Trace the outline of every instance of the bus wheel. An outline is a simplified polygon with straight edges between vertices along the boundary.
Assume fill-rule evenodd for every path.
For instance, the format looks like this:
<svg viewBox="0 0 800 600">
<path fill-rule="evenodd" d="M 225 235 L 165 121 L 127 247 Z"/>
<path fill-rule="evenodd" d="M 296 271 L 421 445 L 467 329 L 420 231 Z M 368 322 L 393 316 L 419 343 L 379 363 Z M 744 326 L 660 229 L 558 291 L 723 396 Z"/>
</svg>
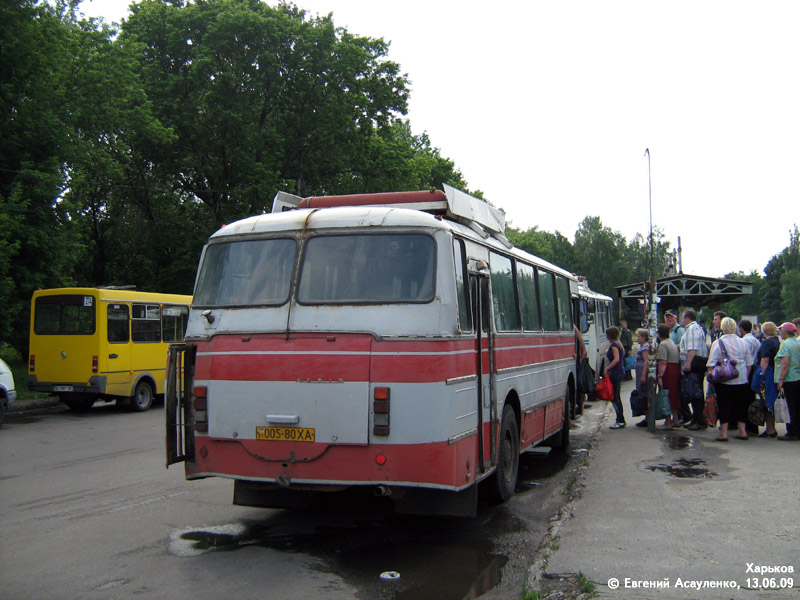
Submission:
<svg viewBox="0 0 800 600">
<path fill-rule="evenodd" d="M 503 502 L 509 499 L 514 493 L 517 481 L 519 462 L 519 435 L 515 413 L 511 406 L 505 405 L 500 430 L 498 460 L 497 468 L 491 479 L 491 491 L 496 498 Z"/>
<path fill-rule="evenodd" d="M 145 381 L 140 381 L 136 386 L 134 393 L 131 398 L 130 403 L 131 410 L 135 412 L 143 412 L 149 410 L 152 405 L 154 397 L 154 393 L 150 384 Z"/>
<path fill-rule="evenodd" d="M 551 447 L 555 451 L 562 453 L 566 452 L 569 445 L 570 430 L 571 424 L 569 405 L 566 401 L 561 431 L 557 435 L 556 440 Z M 570 391 L 568 389 L 568 397 Z"/>
<path fill-rule="evenodd" d="M 61 400 L 67 405 L 69 409 L 75 412 L 82 413 L 88 412 L 94 404 L 95 398 L 91 396 L 85 396 L 63 397 L 62 395 Z"/>
</svg>

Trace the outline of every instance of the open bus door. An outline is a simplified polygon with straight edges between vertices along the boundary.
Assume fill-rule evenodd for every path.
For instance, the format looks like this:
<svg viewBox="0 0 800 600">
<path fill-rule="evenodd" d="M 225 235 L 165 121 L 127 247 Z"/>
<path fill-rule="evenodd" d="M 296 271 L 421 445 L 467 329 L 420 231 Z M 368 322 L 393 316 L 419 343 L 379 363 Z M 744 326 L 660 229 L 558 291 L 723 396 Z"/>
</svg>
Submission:
<svg viewBox="0 0 800 600">
<path fill-rule="evenodd" d="M 482 261 L 477 261 L 476 268 L 469 271 L 470 295 L 472 302 L 472 315 L 476 336 L 477 412 L 479 453 L 478 458 L 478 472 L 482 474 L 497 464 L 497 429 L 498 423 L 495 378 L 494 338 L 491 319 L 492 307 L 489 272 Z M 483 421 L 488 410 L 490 422 L 488 448 Z M 486 350 L 486 360 L 484 360 L 484 346 Z"/>
<path fill-rule="evenodd" d="M 183 343 L 177 343 L 170 346 L 168 355 L 167 374 L 165 393 L 166 443 L 167 467 L 175 463 L 194 460 L 194 417 L 192 413 L 192 386 L 196 346 Z"/>
</svg>

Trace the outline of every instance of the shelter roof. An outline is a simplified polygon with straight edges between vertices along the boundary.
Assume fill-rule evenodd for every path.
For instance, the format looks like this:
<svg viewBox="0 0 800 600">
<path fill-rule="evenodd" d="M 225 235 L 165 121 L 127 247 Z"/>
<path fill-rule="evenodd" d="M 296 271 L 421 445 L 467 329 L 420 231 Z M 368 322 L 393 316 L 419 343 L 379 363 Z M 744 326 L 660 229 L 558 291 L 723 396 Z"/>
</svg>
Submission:
<svg viewBox="0 0 800 600">
<path fill-rule="evenodd" d="M 714 307 L 718 305 L 753 293 L 753 283 L 743 281 L 684 274 L 678 274 L 656 280 L 656 294 L 660 299 L 659 308 L 665 310 L 686 307 L 698 308 L 706 306 Z M 618 298 L 631 308 L 645 298 L 648 282 L 643 281 L 616 287 Z"/>
</svg>

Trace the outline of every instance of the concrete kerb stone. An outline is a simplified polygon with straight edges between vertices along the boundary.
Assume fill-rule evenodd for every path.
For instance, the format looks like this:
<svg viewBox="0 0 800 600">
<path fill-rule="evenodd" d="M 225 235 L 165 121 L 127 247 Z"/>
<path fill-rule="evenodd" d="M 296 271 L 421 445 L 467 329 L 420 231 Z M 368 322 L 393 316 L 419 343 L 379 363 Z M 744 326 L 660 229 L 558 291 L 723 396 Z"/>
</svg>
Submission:
<svg viewBox="0 0 800 600">
<path fill-rule="evenodd" d="M 539 544 L 536 551 L 526 579 L 526 591 L 542 591 L 542 580 L 547 566 L 552 545 L 558 537 L 560 529 L 572 516 L 574 507 L 581 497 L 581 490 L 585 476 L 597 446 L 597 437 L 601 429 L 608 419 L 611 403 L 599 399 L 594 402 L 602 402 L 606 405 L 603 415 L 589 432 L 587 447 L 588 451 L 584 457 L 577 461 L 577 465 L 570 470 L 570 475 L 575 478 L 573 482 L 568 481 L 563 490 L 564 502 L 552 518 L 546 534 Z"/>
</svg>

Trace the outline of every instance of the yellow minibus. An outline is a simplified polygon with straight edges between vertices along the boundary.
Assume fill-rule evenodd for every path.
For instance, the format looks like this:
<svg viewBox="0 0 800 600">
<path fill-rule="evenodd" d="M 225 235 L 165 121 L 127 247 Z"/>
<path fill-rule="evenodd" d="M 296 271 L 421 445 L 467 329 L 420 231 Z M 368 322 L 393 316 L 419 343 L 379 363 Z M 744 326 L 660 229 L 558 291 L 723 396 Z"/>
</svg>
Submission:
<svg viewBox="0 0 800 600">
<path fill-rule="evenodd" d="M 31 304 L 30 346 L 28 376 L 29 390 L 55 394 L 74 411 L 87 411 L 97 400 L 126 402 L 136 412 L 148 410 L 156 395 L 164 394 L 165 372 L 169 343 L 183 341 L 192 296 L 143 292 L 128 289 L 127 288 L 60 288 L 34 291 Z"/>
</svg>

